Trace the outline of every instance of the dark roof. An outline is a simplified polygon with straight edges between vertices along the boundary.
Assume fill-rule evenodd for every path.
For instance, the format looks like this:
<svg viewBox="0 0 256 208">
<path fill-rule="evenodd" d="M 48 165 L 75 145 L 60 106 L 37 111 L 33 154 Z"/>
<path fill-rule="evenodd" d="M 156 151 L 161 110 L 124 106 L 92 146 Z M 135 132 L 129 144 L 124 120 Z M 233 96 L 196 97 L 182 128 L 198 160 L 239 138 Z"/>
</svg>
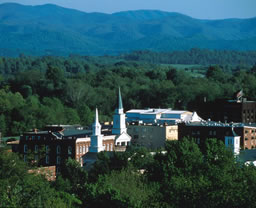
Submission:
<svg viewBox="0 0 256 208">
<path fill-rule="evenodd" d="M 256 149 L 250 149 L 245 150 L 241 150 L 239 155 L 239 159 L 243 162 L 250 161 L 256 161 Z"/>
<path fill-rule="evenodd" d="M 84 137 L 88 136 L 92 134 L 92 131 L 90 130 L 81 130 L 73 129 L 71 130 L 65 130 L 60 133 L 61 135 L 62 133 L 62 136 L 66 137 L 73 136 L 80 137 Z"/>
</svg>

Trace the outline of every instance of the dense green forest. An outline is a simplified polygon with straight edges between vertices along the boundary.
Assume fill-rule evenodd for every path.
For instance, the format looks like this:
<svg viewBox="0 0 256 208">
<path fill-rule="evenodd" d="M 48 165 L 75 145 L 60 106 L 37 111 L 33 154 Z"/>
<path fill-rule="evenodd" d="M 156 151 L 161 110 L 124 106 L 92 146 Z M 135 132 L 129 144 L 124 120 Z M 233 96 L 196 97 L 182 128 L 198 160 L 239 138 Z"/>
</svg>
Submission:
<svg viewBox="0 0 256 208">
<path fill-rule="evenodd" d="M 105 152 L 99 153 L 99 159 L 88 173 L 74 160 L 69 159 L 65 164 L 62 172 L 54 182 L 48 182 L 42 176 L 28 173 L 28 169 L 33 168 L 26 165 L 13 153 L 8 153 L 0 148 L 0 207 L 83 207 L 88 208 L 93 207 L 109 207 L 132 208 L 154 207 L 158 208 L 193 207 L 211 208 L 216 207 L 255 207 L 256 174 L 256 170 L 254 166 L 242 164 L 234 158 L 233 153 L 226 148 L 223 142 L 212 139 L 208 139 L 204 146 L 200 150 L 197 144 L 187 138 L 180 141 L 167 141 L 165 149 L 165 153 L 158 151 L 154 156 L 148 150 L 141 148 L 131 148 L 127 151 L 122 153 L 118 152 L 114 152 L 111 156 Z"/>
<path fill-rule="evenodd" d="M 256 100 L 256 70 L 255 66 L 250 66 L 244 67 L 240 65 L 235 66 L 225 65 L 196 66 L 183 69 L 176 69 L 172 66 L 167 64 L 155 64 L 137 61 L 128 61 L 119 57 L 110 56 L 98 57 L 84 57 L 80 56 L 60 57 L 47 56 L 43 57 L 30 57 L 21 55 L 20 57 L 14 58 L 0 57 L 0 128 L 3 135 L 19 135 L 23 132 L 33 128 L 41 128 L 46 124 L 75 124 L 90 125 L 93 120 L 95 107 L 98 107 L 101 121 L 110 121 L 117 103 L 117 90 L 120 85 L 121 88 L 125 110 L 148 107 L 157 108 L 166 108 L 196 110 L 197 104 L 205 99 L 210 101 L 221 98 L 231 98 L 236 91 L 242 88 L 246 97 L 252 100 Z"/>
<path fill-rule="evenodd" d="M 189 50 L 183 51 L 164 52 L 142 51 L 134 51 L 134 52 L 121 55 L 125 60 L 142 61 L 150 63 L 159 64 L 194 64 L 205 65 L 216 64 L 226 66 L 241 66 L 246 67 L 251 66 L 256 64 L 256 51 L 240 51 L 220 50 L 216 50 L 202 49 L 194 48 Z"/>
</svg>

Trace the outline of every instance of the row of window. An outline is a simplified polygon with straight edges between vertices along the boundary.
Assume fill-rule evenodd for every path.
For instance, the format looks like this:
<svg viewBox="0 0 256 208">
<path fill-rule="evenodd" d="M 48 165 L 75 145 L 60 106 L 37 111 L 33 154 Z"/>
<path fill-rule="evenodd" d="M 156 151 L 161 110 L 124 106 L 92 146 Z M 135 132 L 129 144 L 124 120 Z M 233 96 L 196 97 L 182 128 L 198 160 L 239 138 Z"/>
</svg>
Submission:
<svg viewBox="0 0 256 208">
<path fill-rule="evenodd" d="M 77 146 L 77 149 L 76 154 L 84 154 L 89 151 L 89 146 L 88 145 L 85 145 L 81 146 Z"/>
<path fill-rule="evenodd" d="M 59 144 L 56 148 L 57 155 L 58 154 L 62 153 L 61 152 L 61 148 Z M 72 153 L 72 147 L 70 146 L 68 146 L 68 154 L 71 155 Z M 24 153 L 27 153 L 28 151 L 28 147 L 26 143 L 24 146 Z M 34 148 L 34 152 L 37 153 L 38 153 L 38 149 L 39 151 L 38 146 L 39 145 L 35 145 Z M 46 154 L 50 153 L 49 152 L 49 146 L 47 145 L 46 144 L 45 149 Z"/>
<path fill-rule="evenodd" d="M 40 135 L 36 136 L 32 135 L 34 136 L 27 136 L 29 135 L 25 136 L 26 140 L 29 140 L 31 138 L 33 140 L 37 139 L 38 140 L 42 139 L 41 138 L 41 136 Z M 45 137 L 44 138 L 45 140 Z"/>
<path fill-rule="evenodd" d="M 61 157 L 59 156 L 57 156 L 56 160 L 56 164 L 58 164 L 58 166 L 61 162 Z M 48 164 L 49 164 L 49 158 L 50 160 L 49 155 L 46 155 L 45 159 L 45 163 Z M 27 162 L 27 157 L 29 156 L 25 155 L 24 156 L 24 162 Z M 38 161 L 38 155 L 35 155 L 34 158 L 35 161 Z"/>
<path fill-rule="evenodd" d="M 108 145 L 102 144 L 105 146 L 105 150 L 108 151 L 113 151 L 113 144 L 106 144 Z"/>
<path fill-rule="evenodd" d="M 256 130 L 252 129 L 253 130 L 245 130 L 245 134 L 250 133 L 255 133 L 256 131 Z"/>
</svg>

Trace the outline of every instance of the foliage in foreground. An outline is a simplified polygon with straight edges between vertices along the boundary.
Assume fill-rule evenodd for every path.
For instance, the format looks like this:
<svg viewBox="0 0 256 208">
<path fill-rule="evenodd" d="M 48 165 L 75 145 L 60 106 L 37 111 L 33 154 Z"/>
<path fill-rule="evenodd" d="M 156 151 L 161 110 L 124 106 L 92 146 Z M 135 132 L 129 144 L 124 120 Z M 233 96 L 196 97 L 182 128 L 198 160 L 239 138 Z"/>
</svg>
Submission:
<svg viewBox="0 0 256 208">
<path fill-rule="evenodd" d="M 25 207 L 23 208 L 32 207 L 54 207 L 58 208 L 67 207 L 72 207 L 77 205 L 81 203 L 76 197 L 67 193 L 63 191 L 56 191 L 44 177 L 40 175 L 35 175 L 28 172 L 29 167 L 25 163 L 19 159 L 17 155 L 7 152 L 4 150 L 0 149 L 0 207 Z"/>
<path fill-rule="evenodd" d="M 123 153 L 117 153 L 111 156 L 105 153 L 100 153 L 100 159 L 88 174 L 81 169 L 81 167 L 74 168 L 75 161 L 68 161 L 66 170 L 72 174 L 65 174 L 57 179 L 56 184 L 60 183 L 68 185 L 66 191 L 76 195 L 83 203 L 82 207 L 102 207 L 106 206 L 111 207 L 180 207 L 254 207 L 256 200 L 254 196 L 256 193 L 256 168 L 252 166 L 246 166 L 237 162 L 232 153 L 225 147 L 223 143 L 214 139 L 209 139 L 202 150 L 192 141 L 185 139 L 181 141 L 171 141 L 166 143 L 166 154 L 158 153 L 154 156 L 147 151 L 139 149 L 133 149 L 129 152 Z M 77 178 L 80 173 L 84 177 Z M 81 189 L 77 189 L 78 185 Z"/>
</svg>

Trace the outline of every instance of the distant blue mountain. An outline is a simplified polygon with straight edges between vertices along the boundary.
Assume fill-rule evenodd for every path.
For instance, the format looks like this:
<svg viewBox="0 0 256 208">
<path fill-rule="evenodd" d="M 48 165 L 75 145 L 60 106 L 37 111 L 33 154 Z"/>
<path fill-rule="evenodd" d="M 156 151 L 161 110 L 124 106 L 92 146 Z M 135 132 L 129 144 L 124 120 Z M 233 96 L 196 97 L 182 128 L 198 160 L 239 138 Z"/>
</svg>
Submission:
<svg viewBox="0 0 256 208">
<path fill-rule="evenodd" d="M 0 4 L 0 55 L 16 55 L 20 53 L 39 55 L 67 55 L 71 53 L 89 55 L 116 54 L 133 50 L 144 50 L 146 49 L 158 51 L 177 50 L 184 50 L 192 48 L 224 49 L 241 50 L 256 50 L 256 18 L 246 19 L 204 20 L 195 19 L 178 13 L 174 13 L 151 10 L 145 10 L 121 12 L 112 14 L 96 13 L 87 13 L 50 4 L 39 6 L 28 6 L 12 3 Z"/>
</svg>

